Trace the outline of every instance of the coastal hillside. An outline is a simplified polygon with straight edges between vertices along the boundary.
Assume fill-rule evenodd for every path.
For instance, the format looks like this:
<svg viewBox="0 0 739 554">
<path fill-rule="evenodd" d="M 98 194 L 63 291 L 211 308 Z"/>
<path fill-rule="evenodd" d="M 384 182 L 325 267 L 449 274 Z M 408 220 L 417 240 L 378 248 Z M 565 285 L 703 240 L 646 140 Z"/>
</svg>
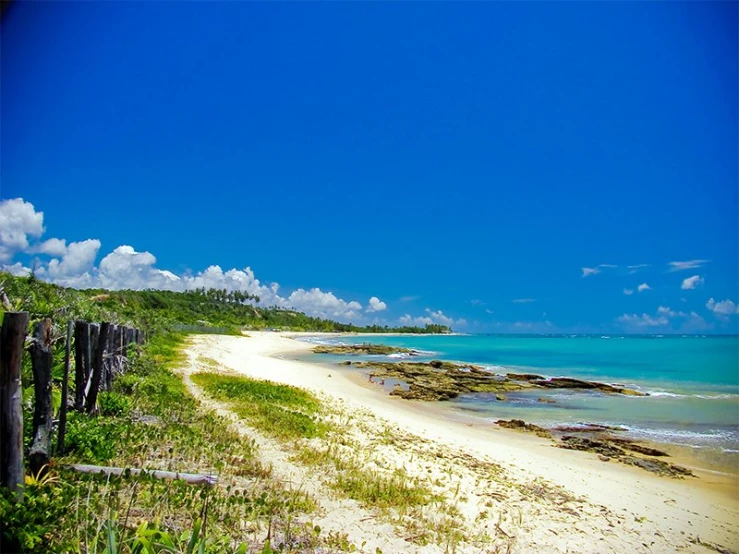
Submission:
<svg viewBox="0 0 739 554">
<path fill-rule="evenodd" d="M 101 289 L 75 290 L 45 282 L 33 276 L 19 277 L 0 272 L 0 286 L 11 301 L 5 309 L 24 310 L 42 316 L 63 315 L 74 318 L 119 320 L 139 325 L 150 331 L 179 329 L 189 331 L 238 333 L 242 329 L 330 332 L 394 333 L 448 333 L 453 329 L 443 324 L 410 325 L 393 327 L 376 325 L 361 326 L 310 316 L 298 311 L 278 307 L 260 306 L 260 297 L 239 291 L 203 288 L 181 292 L 161 290 L 119 290 L 113 291 Z"/>
</svg>

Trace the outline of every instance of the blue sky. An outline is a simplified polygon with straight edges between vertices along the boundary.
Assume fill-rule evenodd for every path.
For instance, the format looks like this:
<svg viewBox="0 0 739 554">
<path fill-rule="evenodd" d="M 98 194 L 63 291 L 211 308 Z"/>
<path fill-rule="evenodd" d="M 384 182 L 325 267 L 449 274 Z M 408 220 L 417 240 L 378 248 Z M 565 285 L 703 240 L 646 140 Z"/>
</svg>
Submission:
<svg viewBox="0 0 739 554">
<path fill-rule="evenodd" d="M 76 286 L 190 286 L 197 282 L 257 290 L 274 302 L 354 322 L 452 321 L 455 329 L 471 331 L 660 332 L 736 332 L 738 315 L 737 4 L 732 2 L 321 3 L 187 2 L 18 2 L 2 21 L 2 84 L 0 264 L 19 272 L 34 265 L 44 278 Z"/>
</svg>

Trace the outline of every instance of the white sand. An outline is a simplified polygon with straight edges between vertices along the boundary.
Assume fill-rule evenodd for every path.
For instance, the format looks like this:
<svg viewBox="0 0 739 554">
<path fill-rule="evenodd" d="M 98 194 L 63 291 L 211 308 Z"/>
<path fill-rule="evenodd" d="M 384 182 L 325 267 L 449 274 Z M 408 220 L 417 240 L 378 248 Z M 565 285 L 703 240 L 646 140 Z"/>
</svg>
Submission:
<svg viewBox="0 0 739 554">
<path fill-rule="evenodd" d="M 373 467 L 404 467 L 408 474 L 427 478 L 456 503 L 470 538 L 467 551 L 474 552 L 568 552 L 713 552 L 719 547 L 731 551 L 739 550 L 739 491 L 735 480 L 717 492 L 706 485 L 710 475 L 680 480 L 658 477 L 639 469 L 600 460 L 592 453 L 567 451 L 553 447 L 549 441 L 484 425 L 472 425 L 447 418 L 425 405 L 394 398 L 376 388 L 362 385 L 344 369 L 294 361 L 287 358 L 310 350 L 311 345 L 293 340 L 284 334 L 253 332 L 249 337 L 197 336 L 189 350 L 192 363 L 200 355 L 216 360 L 222 367 L 248 376 L 302 387 L 318 394 L 321 398 L 350 414 L 360 414 L 357 434 Z M 358 545 L 367 540 L 366 551 L 379 547 L 385 552 L 444 552 L 443 545 L 418 546 L 394 526 L 368 512 L 353 501 L 332 496 L 321 483 L 321 476 L 288 461 L 274 445 L 263 444 L 263 456 L 271 457 L 275 470 L 297 480 L 314 494 L 323 495 L 323 528 L 342 530 Z M 412 439 L 405 445 L 384 445 L 375 438 L 385 427 Z M 482 545 L 473 541 L 478 532 L 496 536 L 501 542 Z M 500 474 L 490 468 L 502 467 Z"/>
</svg>

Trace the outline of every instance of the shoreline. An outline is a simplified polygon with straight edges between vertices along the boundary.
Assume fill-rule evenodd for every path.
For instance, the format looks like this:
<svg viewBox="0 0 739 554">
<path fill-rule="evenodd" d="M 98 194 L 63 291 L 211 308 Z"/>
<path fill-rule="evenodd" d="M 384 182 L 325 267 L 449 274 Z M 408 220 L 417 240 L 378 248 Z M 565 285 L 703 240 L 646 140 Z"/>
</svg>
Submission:
<svg viewBox="0 0 739 554">
<path fill-rule="evenodd" d="M 250 332 L 248 337 L 223 337 L 210 335 L 204 340 L 204 353 L 230 369 L 253 378 L 264 379 L 300 387 L 347 404 L 351 409 L 368 410 L 395 428 L 473 458 L 488 459 L 504 467 L 519 479 L 546 482 L 613 512 L 625 514 L 623 521 L 631 519 L 637 522 L 629 533 L 645 533 L 642 542 L 647 545 L 658 532 L 672 547 L 685 540 L 685 533 L 695 534 L 699 541 L 709 541 L 733 549 L 739 548 L 739 532 L 733 523 L 739 519 L 739 496 L 736 481 L 730 483 L 705 473 L 696 478 L 677 480 L 656 476 L 637 468 L 601 461 L 592 453 L 555 449 L 548 440 L 482 423 L 464 422 L 440 414 L 437 406 L 431 407 L 391 397 L 375 386 L 364 381 L 360 373 L 350 375 L 346 369 L 289 358 L 310 352 L 312 344 L 292 339 L 304 336 L 341 336 L 334 334 L 302 333 Z M 610 524 L 590 519 L 589 524 L 602 525 L 605 533 Z M 653 552 L 672 551 L 663 549 L 648 549 Z"/>
</svg>

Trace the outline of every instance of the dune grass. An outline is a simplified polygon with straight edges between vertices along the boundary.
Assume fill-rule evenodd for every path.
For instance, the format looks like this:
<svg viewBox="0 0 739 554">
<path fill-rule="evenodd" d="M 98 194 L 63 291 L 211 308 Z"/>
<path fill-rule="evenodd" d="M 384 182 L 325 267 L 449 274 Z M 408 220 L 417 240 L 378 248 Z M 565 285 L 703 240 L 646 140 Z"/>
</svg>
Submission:
<svg viewBox="0 0 739 554">
<path fill-rule="evenodd" d="M 328 425 L 320 420 L 321 406 L 319 401 L 308 392 L 294 387 L 238 376 L 203 372 L 192 375 L 192 381 L 203 389 L 209 395 L 218 400 L 228 404 L 230 409 L 257 429 L 271 436 L 281 439 L 313 438 L 323 436 L 328 429 Z"/>
</svg>

